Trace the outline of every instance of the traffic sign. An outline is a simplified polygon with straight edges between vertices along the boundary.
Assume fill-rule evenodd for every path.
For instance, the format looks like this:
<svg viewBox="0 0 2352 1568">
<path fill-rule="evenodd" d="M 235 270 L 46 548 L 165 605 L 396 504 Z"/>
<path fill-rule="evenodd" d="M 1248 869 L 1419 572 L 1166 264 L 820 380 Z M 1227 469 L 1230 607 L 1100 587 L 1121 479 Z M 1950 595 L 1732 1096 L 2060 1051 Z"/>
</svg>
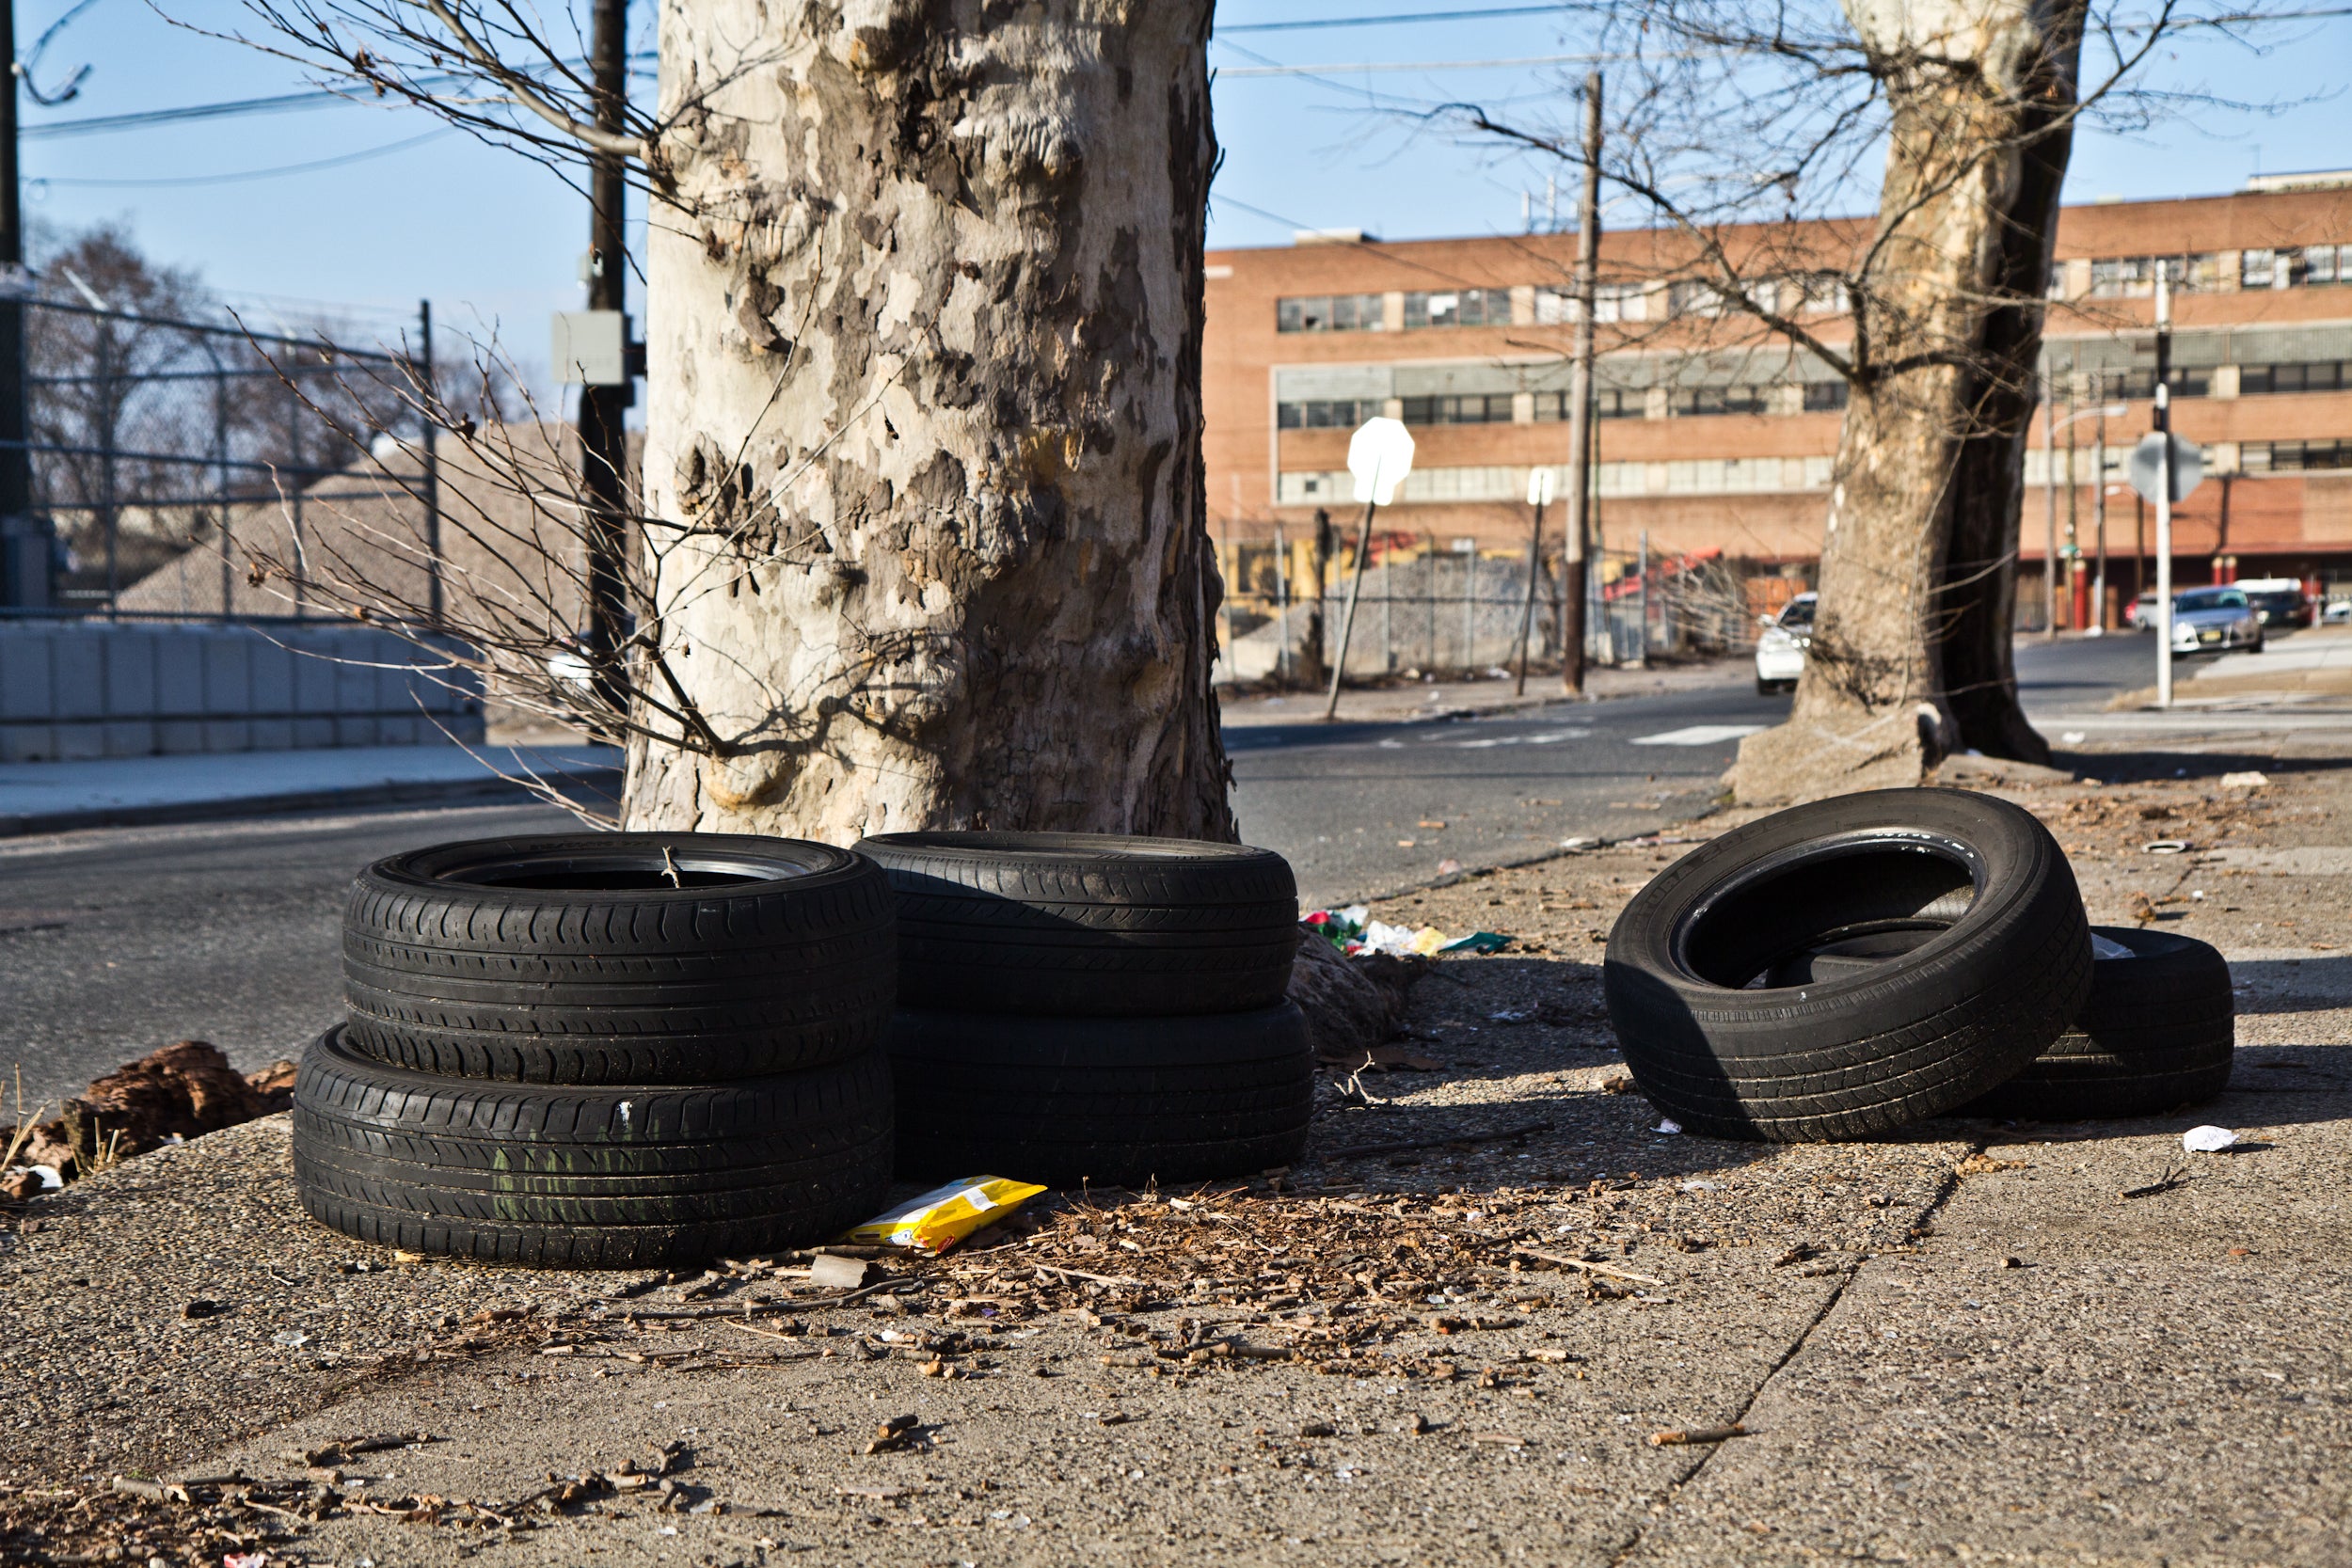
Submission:
<svg viewBox="0 0 2352 1568">
<path fill-rule="evenodd" d="M 1348 467 L 1355 480 L 1354 499 L 1387 506 L 1411 468 L 1416 444 L 1401 420 L 1376 416 L 1359 427 L 1352 437 L 1348 454 Z"/>
<path fill-rule="evenodd" d="M 2158 499 L 2158 474 L 2165 462 L 2166 446 L 2169 442 L 2170 500 L 2177 503 L 2195 491 L 2202 482 L 2203 465 L 2200 448 L 2173 433 L 2152 433 L 2137 442 L 2127 463 L 2127 479 L 2133 488 L 2145 499 L 2153 503 Z"/>
<path fill-rule="evenodd" d="M 1532 507 L 1547 506 L 1554 497 L 1555 471 L 1547 466 L 1530 469 L 1527 502 Z"/>
</svg>

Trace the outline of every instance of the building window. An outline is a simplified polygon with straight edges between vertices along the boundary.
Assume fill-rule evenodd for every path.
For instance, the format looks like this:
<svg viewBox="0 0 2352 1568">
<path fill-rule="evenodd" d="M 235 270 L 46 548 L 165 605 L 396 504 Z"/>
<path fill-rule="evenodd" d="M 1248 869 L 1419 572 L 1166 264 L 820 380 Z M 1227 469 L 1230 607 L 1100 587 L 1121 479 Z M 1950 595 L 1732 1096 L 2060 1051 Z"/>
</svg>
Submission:
<svg viewBox="0 0 2352 1568">
<path fill-rule="evenodd" d="M 1851 310 L 1851 295 L 1844 277 L 1835 272 L 1824 271 L 1782 278 L 1775 286 L 1772 296 L 1775 309 L 1785 315 L 1835 311 L 1843 313 Z"/>
<path fill-rule="evenodd" d="M 1404 303 L 1404 324 L 1406 328 L 1510 325 L 1512 320 L 1509 290 L 1468 290 L 1450 293 L 1406 293 Z"/>
<path fill-rule="evenodd" d="M 1278 301 L 1278 332 L 1376 331 L 1385 329 L 1383 296 L 1377 293 L 1284 298 Z"/>
<path fill-rule="evenodd" d="M 2328 361 L 2241 366 L 2239 370 L 2240 395 L 2331 391 L 2352 388 L 2352 361 Z"/>
<path fill-rule="evenodd" d="M 1403 398 L 1403 421 L 1408 425 L 1505 423 L 1512 421 L 1512 397 L 1511 393 Z"/>
<path fill-rule="evenodd" d="M 1669 316 L 1679 317 L 1690 315 L 1721 315 L 1726 307 L 1724 298 L 1710 283 L 1693 280 L 1673 282 L 1668 291 Z"/>
<path fill-rule="evenodd" d="M 1850 386 L 1844 380 L 1804 383 L 1802 407 L 1804 412 L 1827 412 L 1844 410 L 1850 400 Z"/>
<path fill-rule="evenodd" d="M 2352 245 L 2333 245 L 2280 249 L 2249 249 L 2241 253 L 2241 286 L 2248 289 L 2278 289 L 2352 282 Z"/>
<path fill-rule="evenodd" d="M 1597 323 L 1636 322 L 1645 319 L 1645 287 L 1638 282 L 1607 282 L 1595 285 L 1595 319 Z M 1547 286 L 1534 290 L 1535 325 L 1555 325 L 1570 323 L 1576 319 L 1575 295 L 1570 288 Z"/>
<path fill-rule="evenodd" d="M 2352 439 L 2339 439 L 2244 443 L 2240 450 L 2241 470 L 2249 474 L 2352 469 Z"/>
<path fill-rule="evenodd" d="M 1730 414 L 1761 414 L 1767 411 L 1766 388 L 1756 386 L 1726 386 L 1675 388 L 1670 394 L 1669 407 L 1676 416 L 1708 416 Z"/>
<path fill-rule="evenodd" d="M 2095 297 L 2143 297 L 2153 294 L 2158 266 L 2164 267 L 2172 288 L 2181 292 L 2211 292 L 2219 285 L 2218 259 L 2213 252 L 2165 257 L 2145 256 L 2094 260 L 2091 263 L 2091 294 Z"/>
<path fill-rule="evenodd" d="M 2103 383 L 2108 395 L 2137 401 L 2153 400 L 2155 381 L 2153 367 L 2146 367 L 2110 374 Z M 2207 396 L 2209 392 L 2211 371 L 2205 368 L 2176 367 L 2169 368 L 2168 384 L 2170 398 Z"/>
<path fill-rule="evenodd" d="M 1645 394 L 1640 390 L 1615 388 L 1597 388 L 1594 393 L 1596 416 L 1600 419 L 1641 418 L 1645 415 Z M 1541 423 L 1568 420 L 1572 410 L 1570 395 L 1566 390 L 1540 391 L 1534 395 L 1534 419 Z"/>
<path fill-rule="evenodd" d="M 1375 400 L 1320 400 L 1279 404 L 1278 408 L 1278 427 L 1281 429 L 1353 429 L 1379 413 L 1381 404 Z"/>
</svg>

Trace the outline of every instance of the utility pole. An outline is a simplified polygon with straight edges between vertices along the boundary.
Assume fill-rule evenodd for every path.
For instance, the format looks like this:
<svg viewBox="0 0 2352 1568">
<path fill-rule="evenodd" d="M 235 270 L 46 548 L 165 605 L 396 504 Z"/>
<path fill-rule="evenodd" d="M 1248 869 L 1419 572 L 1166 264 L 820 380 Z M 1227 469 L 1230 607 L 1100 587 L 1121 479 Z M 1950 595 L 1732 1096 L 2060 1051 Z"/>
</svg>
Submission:
<svg viewBox="0 0 2352 1568">
<path fill-rule="evenodd" d="M 2106 610 L 2107 567 L 2106 430 L 2106 408 L 2103 372 L 2094 372 L 2091 388 L 2094 405 L 2100 409 L 2094 430 L 2093 458 L 2094 483 L 2094 524 L 2096 534 L 2095 615 L 2104 630 Z"/>
<path fill-rule="evenodd" d="M 2057 603 L 2058 538 L 2056 518 L 2057 475 L 2057 390 L 2046 376 L 2043 381 L 2045 464 L 2045 550 L 2042 597 L 2044 615 L 2043 641 L 2054 641 L 2058 634 L 2056 622 Z"/>
<path fill-rule="evenodd" d="M 598 695 L 617 718 L 625 718 L 628 684 L 616 662 L 628 628 L 624 574 L 628 528 L 627 408 L 634 402 L 634 379 L 628 365 L 631 335 L 625 313 L 621 316 L 624 373 L 618 384 L 582 386 L 577 417 L 583 479 L 589 503 L 585 519 L 587 620 L 582 651 Z M 591 226 L 587 277 L 589 311 L 626 312 L 628 261 L 625 241 L 626 166 L 623 157 L 600 151 L 591 158 Z M 591 66 L 598 128 L 618 135 L 627 129 L 627 0 L 594 0 Z"/>
<path fill-rule="evenodd" d="M 50 602 L 51 570 L 49 531 L 33 514 L 25 380 L 25 301 L 31 291 L 31 278 L 24 269 L 18 139 L 18 112 L 21 78 L 16 74 L 13 0 L 0 0 L 0 37 L 6 40 L 9 74 L 5 92 L 0 94 L 0 610 L 45 609 Z"/>
<path fill-rule="evenodd" d="M 1589 71 L 1584 83 L 1585 117 L 1582 180 L 1579 206 L 1579 243 L 1575 284 L 1576 312 L 1571 376 L 1568 440 L 1570 451 L 1560 626 L 1563 647 L 1563 685 L 1568 694 L 1582 695 L 1584 680 L 1584 611 L 1586 590 L 1586 548 L 1591 511 L 1597 276 L 1597 269 L 1599 163 L 1602 130 L 1602 74 Z"/>
</svg>

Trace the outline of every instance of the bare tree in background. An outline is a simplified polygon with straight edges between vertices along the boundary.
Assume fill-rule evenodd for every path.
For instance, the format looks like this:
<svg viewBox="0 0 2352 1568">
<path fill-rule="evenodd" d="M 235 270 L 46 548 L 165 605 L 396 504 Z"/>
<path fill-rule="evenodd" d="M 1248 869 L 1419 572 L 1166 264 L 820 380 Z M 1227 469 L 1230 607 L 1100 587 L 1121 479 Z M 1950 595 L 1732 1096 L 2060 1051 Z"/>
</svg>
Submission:
<svg viewBox="0 0 2352 1568">
<path fill-rule="evenodd" d="M 1200 436 L 1203 213 L 1216 153 L 1206 90 L 1210 0 L 940 6 L 911 0 L 835 0 L 784 9 L 757 0 L 675 0 L 660 11 L 659 103 L 599 130 L 580 20 L 500 0 L 247 0 L 264 29 L 250 40 L 351 90 L 406 100 L 577 176 L 581 150 L 632 159 L 649 198 L 648 423 L 637 522 L 644 547 L 626 670 L 591 672 L 632 694 L 627 824 L 847 837 L 885 829 L 993 825 L 1232 836 L 1226 768 L 1210 680 L 1218 583 L 1207 539 Z"/>
<path fill-rule="evenodd" d="M 1650 341 L 1803 356 L 1844 383 L 1849 396 L 1827 511 L 1819 616 L 1790 720 L 1744 741 L 1730 781 L 1742 800 L 1787 800 L 1916 781 L 1943 753 L 1963 748 L 2041 762 L 2048 751 L 2019 707 L 2011 652 L 2013 591 L 2027 424 L 2040 394 L 2037 373 L 2059 195 L 2075 126 L 2087 111 L 2145 117 L 2161 100 L 2131 84 L 2151 53 L 2184 26 L 2217 24 L 2164 0 L 2128 16 L 2085 0 L 1828 0 L 1766 8 L 1709 0 L 1629 0 L 1605 8 L 1604 40 L 1625 48 L 1610 87 L 1618 110 L 1600 162 L 1604 180 L 1649 215 L 1648 235 L 1613 247 L 1610 270 L 1658 286 L 1671 311 Z M 1479 135 L 1576 164 L 1583 159 L 1572 128 L 1532 126 L 1469 105 L 1446 113 Z M 1853 206 L 1875 191 L 1876 216 L 1798 225 Z M 2082 85 L 2087 38 L 2094 45 L 2090 86 Z"/>
</svg>

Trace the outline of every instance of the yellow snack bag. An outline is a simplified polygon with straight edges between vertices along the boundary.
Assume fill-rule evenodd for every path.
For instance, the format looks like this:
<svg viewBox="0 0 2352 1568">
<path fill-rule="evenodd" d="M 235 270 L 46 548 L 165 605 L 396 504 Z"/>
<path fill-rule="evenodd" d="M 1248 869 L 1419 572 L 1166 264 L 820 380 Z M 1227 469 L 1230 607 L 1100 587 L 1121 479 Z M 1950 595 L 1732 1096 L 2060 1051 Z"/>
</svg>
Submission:
<svg viewBox="0 0 2352 1568">
<path fill-rule="evenodd" d="M 914 1247 L 937 1254 L 985 1227 L 1008 1218 L 1030 1198 L 1047 1190 L 1043 1187 L 989 1175 L 960 1179 L 916 1197 L 860 1226 L 839 1238 L 842 1243 Z"/>
</svg>

